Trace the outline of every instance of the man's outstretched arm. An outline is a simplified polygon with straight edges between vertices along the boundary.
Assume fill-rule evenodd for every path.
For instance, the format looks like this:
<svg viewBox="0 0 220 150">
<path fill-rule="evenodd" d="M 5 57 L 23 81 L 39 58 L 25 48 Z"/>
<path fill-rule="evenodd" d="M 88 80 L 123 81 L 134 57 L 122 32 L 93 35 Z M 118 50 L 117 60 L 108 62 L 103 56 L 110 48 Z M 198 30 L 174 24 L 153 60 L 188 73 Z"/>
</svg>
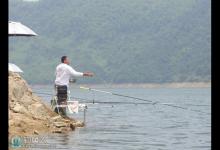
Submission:
<svg viewBox="0 0 220 150">
<path fill-rule="evenodd" d="M 75 71 L 72 67 L 69 67 L 69 70 L 72 76 L 80 77 L 85 76 L 92 77 L 94 74 L 91 72 L 79 72 Z"/>
</svg>

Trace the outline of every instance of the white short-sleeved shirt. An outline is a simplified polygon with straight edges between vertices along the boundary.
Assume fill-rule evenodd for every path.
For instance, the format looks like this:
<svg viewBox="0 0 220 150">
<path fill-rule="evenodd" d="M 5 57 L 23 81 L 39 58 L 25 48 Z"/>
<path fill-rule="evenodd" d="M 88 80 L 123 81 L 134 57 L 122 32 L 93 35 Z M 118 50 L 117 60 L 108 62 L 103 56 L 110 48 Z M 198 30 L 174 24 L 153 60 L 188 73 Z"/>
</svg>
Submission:
<svg viewBox="0 0 220 150">
<path fill-rule="evenodd" d="M 83 73 L 82 72 L 78 72 L 76 71 L 70 66 L 64 63 L 59 64 L 56 68 L 55 77 L 56 75 L 55 84 L 58 85 L 67 85 L 67 86 L 69 85 L 69 81 L 71 76 L 80 77 L 84 76 L 83 75 Z"/>
</svg>

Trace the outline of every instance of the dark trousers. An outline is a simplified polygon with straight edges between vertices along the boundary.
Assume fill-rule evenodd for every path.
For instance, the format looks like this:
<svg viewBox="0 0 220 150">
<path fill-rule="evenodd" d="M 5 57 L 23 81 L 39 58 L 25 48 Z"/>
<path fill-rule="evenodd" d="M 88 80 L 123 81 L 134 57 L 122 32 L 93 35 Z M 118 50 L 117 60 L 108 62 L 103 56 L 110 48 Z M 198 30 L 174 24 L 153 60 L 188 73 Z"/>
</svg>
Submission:
<svg viewBox="0 0 220 150">
<path fill-rule="evenodd" d="M 58 105 L 67 105 L 67 97 L 68 99 L 67 90 L 67 86 L 60 86 L 56 85 L 57 97 L 57 101 Z M 66 116 L 66 107 L 60 107 L 56 109 L 55 108 L 55 112 L 59 113 L 58 112 L 59 109 L 60 116 L 61 115 Z"/>
</svg>

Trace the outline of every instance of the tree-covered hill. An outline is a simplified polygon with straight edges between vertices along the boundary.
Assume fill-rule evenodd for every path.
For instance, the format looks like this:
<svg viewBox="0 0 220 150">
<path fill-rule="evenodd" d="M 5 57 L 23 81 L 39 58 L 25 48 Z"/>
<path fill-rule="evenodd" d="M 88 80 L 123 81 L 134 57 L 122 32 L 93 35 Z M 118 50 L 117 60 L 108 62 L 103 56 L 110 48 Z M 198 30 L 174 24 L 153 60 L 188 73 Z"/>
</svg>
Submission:
<svg viewBox="0 0 220 150">
<path fill-rule="evenodd" d="M 109 83 L 154 83 L 175 82 L 198 81 L 207 81 L 211 80 L 211 4 L 211 0 L 40 0 L 37 2 L 25 2 L 21 0 L 9 0 L 9 19 L 13 21 L 18 21 L 32 28 L 39 36 L 33 37 L 9 37 L 10 42 L 9 51 L 9 60 L 21 67 L 24 72 L 24 77 L 31 83 L 45 84 L 53 82 L 55 67 L 60 61 L 61 55 L 68 55 L 72 61 L 72 66 L 79 71 L 85 71 L 89 70 L 95 72 L 96 77 L 83 80 L 78 80 L 82 83 L 103 83 L 103 79 Z"/>
</svg>

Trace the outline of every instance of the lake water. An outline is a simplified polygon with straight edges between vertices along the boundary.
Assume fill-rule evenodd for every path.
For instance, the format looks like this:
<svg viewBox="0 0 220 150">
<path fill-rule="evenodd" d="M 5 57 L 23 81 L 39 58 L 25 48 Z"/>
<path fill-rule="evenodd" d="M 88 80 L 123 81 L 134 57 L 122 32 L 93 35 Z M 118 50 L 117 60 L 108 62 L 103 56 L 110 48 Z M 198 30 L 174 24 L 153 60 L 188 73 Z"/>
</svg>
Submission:
<svg viewBox="0 0 220 150">
<path fill-rule="evenodd" d="M 86 117 L 86 126 L 82 128 L 78 128 L 73 132 L 66 134 L 55 134 L 46 141 L 58 149 L 81 150 L 145 150 L 207 150 L 211 149 L 211 88 L 167 88 L 137 89 L 131 88 L 129 89 L 101 89 L 103 90 L 146 99 L 153 101 L 158 101 L 164 103 L 173 103 L 179 106 L 189 108 L 186 110 L 169 106 L 156 104 L 157 105 L 147 104 L 87 104 L 88 106 Z M 140 103 L 142 101 L 89 91 L 72 88 L 71 91 L 71 96 L 79 97 L 98 101 L 118 101 Z M 33 91 L 38 92 L 47 92 L 52 93 L 53 89 L 49 87 L 41 88 L 34 87 Z M 83 112 L 79 112 L 78 114 L 74 114 L 72 117 L 83 121 Z M 51 97 L 41 94 L 37 94 L 44 98 L 45 102 L 49 104 Z M 204 111 L 205 113 L 196 112 L 188 110 L 189 109 Z"/>
</svg>

